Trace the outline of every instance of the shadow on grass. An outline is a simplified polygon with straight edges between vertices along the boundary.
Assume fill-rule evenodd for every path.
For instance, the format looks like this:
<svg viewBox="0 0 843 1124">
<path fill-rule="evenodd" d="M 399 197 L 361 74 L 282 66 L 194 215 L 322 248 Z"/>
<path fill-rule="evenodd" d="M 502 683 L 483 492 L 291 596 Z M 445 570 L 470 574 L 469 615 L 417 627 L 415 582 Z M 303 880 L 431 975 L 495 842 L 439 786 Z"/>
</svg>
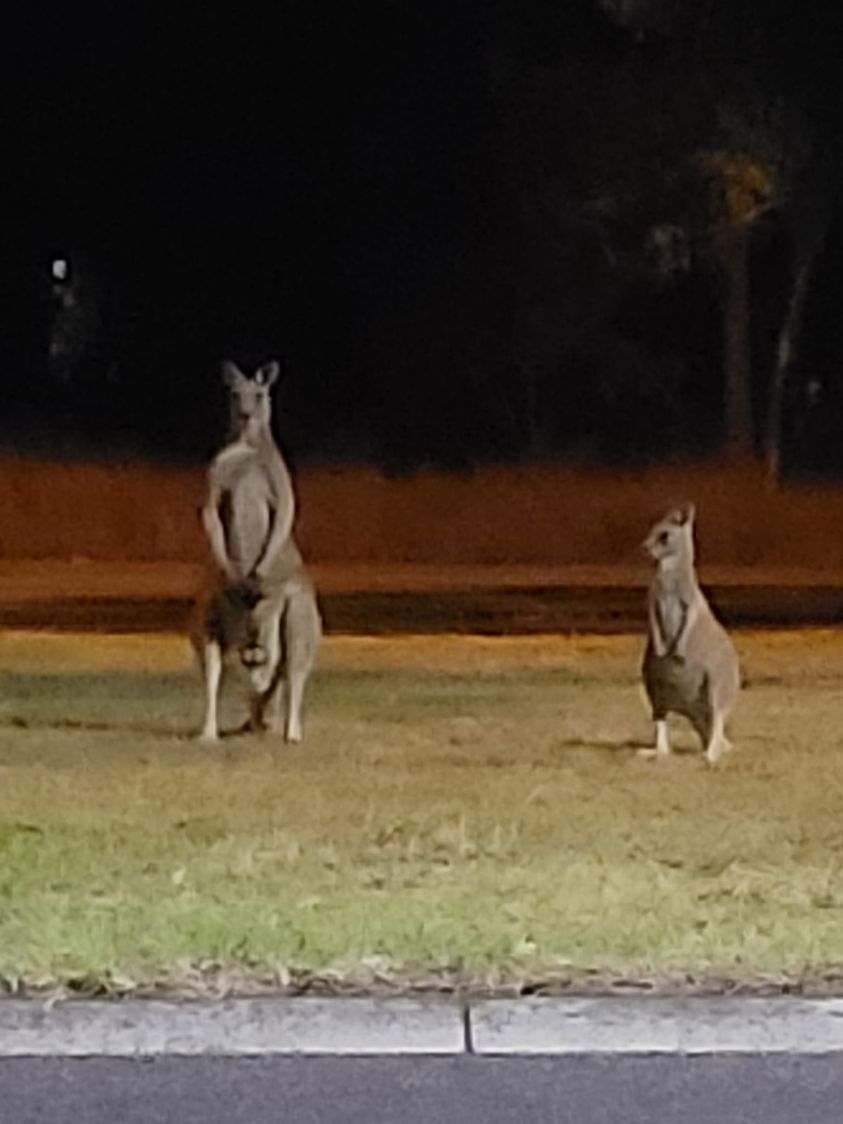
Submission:
<svg viewBox="0 0 843 1124">
<path fill-rule="evenodd" d="M 574 749 L 593 750 L 613 752 L 632 751 L 647 747 L 640 739 L 587 739 L 579 737 L 572 737 L 555 742 L 554 749 L 558 750 L 567 749 Z"/>
<path fill-rule="evenodd" d="M 71 719 L 37 720 L 13 715 L 0 719 L 0 730 L 63 731 L 97 733 L 116 733 L 147 736 L 181 744 L 195 744 L 197 748 L 212 752 L 224 743 L 227 750 L 239 745 L 245 746 L 259 745 L 284 747 L 288 745 L 282 735 L 268 730 L 255 731 L 243 724 L 219 730 L 219 743 L 203 742 L 199 735 L 198 724 L 191 727 L 176 728 L 162 724 L 127 722 L 122 723 L 93 720 Z"/>
<path fill-rule="evenodd" d="M 122 733 L 181 740 L 190 740 L 196 737 L 195 731 L 187 729 L 178 729 L 162 724 L 140 723 L 132 721 L 120 722 L 112 722 L 88 719 L 33 719 L 18 715 L 12 715 L 0 719 L 0 729 L 71 731 L 98 733 Z"/>
<path fill-rule="evenodd" d="M 601 752 L 625 754 L 647 751 L 653 748 L 651 743 L 643 740 L 634 738 L 620 739 L 587 739 L 576 737 L 565 739 L 555 743 L 554 750 L 591 750 Z M 690 743 L 675 743 L 671 745 L 672 756 L 695 756 L 701 752 L 700 747 Z"/>
</svg>

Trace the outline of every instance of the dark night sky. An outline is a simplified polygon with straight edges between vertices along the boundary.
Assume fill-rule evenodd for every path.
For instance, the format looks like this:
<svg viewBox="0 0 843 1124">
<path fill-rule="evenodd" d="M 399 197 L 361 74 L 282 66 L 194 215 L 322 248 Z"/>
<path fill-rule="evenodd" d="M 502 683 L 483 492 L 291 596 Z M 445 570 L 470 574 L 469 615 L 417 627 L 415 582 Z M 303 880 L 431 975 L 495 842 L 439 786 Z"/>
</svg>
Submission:
<svg viewBox="0 0 843 1124">
<path fill-rule="evenodd" d="M 595 119 L 593 108 L 570 97 L 552 139 L 532 146 L 529 106 L 505 118 L 495 97 L 495 73 L 501 53 L 569 75 L 588 75 L 620 63 L 632 42 L 587 0 L 527 5 L 506 2 L 322 4 L 301 0 L 264 6 L 167 6 L 157 18 L 143 5 L 51 7 L 16 16 L 3 45 L 0 203 L 3 215 L 0 359 L 7 390 L 7 445 L 28 440 L 45 417 L 54 430 L 86 438 L 86 449 L 116 445 L 169 452 L 186 441 L 191 455 L 204 455 L 217 437 L 220 415 L 213 363 L 224 353 L 248 362 L 279 353 L 285 361 L 281 431 L 299 455 L 451 464 L 519 452 L 505 426 L 519 392 L 514 336 L 525 239 L 517 203 L 524 167 L 546 166 L 573 183 L 576 148 Z M 55 387 L 43 370 L 44 278 L 51 253 L 66 250 L 93 262 L 116 321 L 119 386 Z M 737 8 L 781 27 L 765 39 L 768 65 L 802 94 L 813 81 L 812 104 L 834 119 L 837 29 L 798 15 L 795 3 L 743 1 Z M 589 395 L 575 381 L 591 379 L 582 358 L 562 386 L 548 388 L 548 407 L 563 414 Z M 636 338 L 664 339 L 657 304 L 633 301 Z M 821 323 L 817 354 L 827 366 L 839 363 L 843 343 Z M 696 309 L 691 335 L 710 331 L 703 297 L 678 295 Z M 834 238 L 823 266 L 833 287 Z M 557 426 L 560 451 L 568 438 Z"/>
</svg>

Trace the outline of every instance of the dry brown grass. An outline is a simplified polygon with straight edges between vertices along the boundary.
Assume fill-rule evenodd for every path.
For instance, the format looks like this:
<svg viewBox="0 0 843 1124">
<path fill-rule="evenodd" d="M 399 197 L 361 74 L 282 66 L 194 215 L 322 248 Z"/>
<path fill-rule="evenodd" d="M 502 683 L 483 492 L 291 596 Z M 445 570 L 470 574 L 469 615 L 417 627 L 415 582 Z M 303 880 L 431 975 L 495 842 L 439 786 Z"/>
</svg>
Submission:
<svg viewBox="0 0 843 1124">
<path fill-rule="evenodd" d="M 470 986 L 585 985 L 589 980 L 724 981 L 836 980 L 843 962 L 843 735 L 839 682 L 843 637 L 833 632 L 737 635 L 749 680 L 733 725 L 737 752 L 715 771 L 706 767 L 689 731 L 676 737 L 681 753 L 662 767 L 635 758 L 650 732 L 636 681 L 641 641 L 630 638 L 329 638 L 311 699 L 305 745 L 274 750 L 265 740 L 232 739 L 214 753 L 188 739 L 200 705 L 187 647 L 182 639 L 0 635 L 0 974 L 34 984 L 106 981 L 117 988 L 158 983 L 252 989 L 316 978 L 342 984 L 457 983 Z"/>
<path fill-rule="evenodd" d="M 307 471 L 299 475 L 300 538 L 308 558 L 317 563 L 542 566 L 549 565 L 638 564 L 638 545 L 646 528 L 671 503 L 688 497 L 698 502 L 700 551 L 707 565 L 813 567 L 836 574 L 843 568 L 843 490 L 832 488 L 769 490 L 754 470 L 729 473 L 707 465 L 696 469 L 651 470 L 645 473 L 601 473 L 545 468 L 486 469 L 466 477 L 424 472 L 402 480 L 388 479 L 369 469 Z M 199 561 L 205 551 L 197 514 L 203 491 L 203 474 L 134 464 L 107 466 L 6 459 L 0 466 L 3 483 L 0 493 L 1 554 L 7 558 L 70 558 Z"/>
</svg>

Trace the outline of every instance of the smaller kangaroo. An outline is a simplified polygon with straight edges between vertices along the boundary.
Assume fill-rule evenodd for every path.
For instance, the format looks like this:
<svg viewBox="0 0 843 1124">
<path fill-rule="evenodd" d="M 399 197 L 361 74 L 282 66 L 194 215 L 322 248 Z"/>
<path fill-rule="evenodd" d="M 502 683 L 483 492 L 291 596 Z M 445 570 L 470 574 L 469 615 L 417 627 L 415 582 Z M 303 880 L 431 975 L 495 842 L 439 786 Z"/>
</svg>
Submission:
<svg viewBox="0 0 843 1124">
<path fill-rule="evenodd" d="M 725 724 L 740 689 L 740 673 L 737 655 L 729 636 L 714 615 L 698 583 L 694 563 L 694 504 L 686 504 L 671 511 L 651 529 L 643 547 L 657 565 L 648 596 L 649 633 L 642 669 L 645 690 L 652 709 L 656 739 L 655 749 L 642 751 L 643 756 L 667 757 L 671 753 L 666 720 L 670 711 L 688 718 L 702 741 L 708 763 L 714 765 L 731 746 L 725 736 Z"/>
<path fill-rule="evenodd" d="M 217 704 L 224 659 L 229 652 L 239 651 L 241 663 L 248 669 L 251 686 L 249 729 L 282 730 L 287 741 L 298 742 L 302 738 L 301 711 L 304 692 L 321 638 L 321 623 L 315 593 L 292 535 L 296 503 L 288 471 L 271 431 L 271 388 L 280 373 L 275 361 L 261 366 L 250 379 L 229 361 L 222 365 L 222 376 L 230 392 L 231 440 L 212 461 L 208 475 L 208 493 L 202 516 L 216 569 L 213 581 L 198 602 L 191 636 L 202 670 L 205 692 L 205 714 L 201 737 L 208 742 L 218 738 Z M 283 727 L 280 712 L 283 698 L 286 711 Z"/>
</svg>

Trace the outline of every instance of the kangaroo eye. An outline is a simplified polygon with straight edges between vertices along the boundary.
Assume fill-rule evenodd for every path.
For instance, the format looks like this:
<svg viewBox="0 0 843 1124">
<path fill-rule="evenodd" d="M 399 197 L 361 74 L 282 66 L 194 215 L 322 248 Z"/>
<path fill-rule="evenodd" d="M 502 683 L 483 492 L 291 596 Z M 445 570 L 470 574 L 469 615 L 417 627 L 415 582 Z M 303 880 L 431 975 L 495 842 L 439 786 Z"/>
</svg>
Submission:
<svg viewBox="0 0 843 1124">
<path fill-rule="evenodd" d="M 669 537 L 667 532 L 663 531 L 659 536 L 658 540 L 660 544 L 665 545 L 668 541 Z"/>
</svg>

